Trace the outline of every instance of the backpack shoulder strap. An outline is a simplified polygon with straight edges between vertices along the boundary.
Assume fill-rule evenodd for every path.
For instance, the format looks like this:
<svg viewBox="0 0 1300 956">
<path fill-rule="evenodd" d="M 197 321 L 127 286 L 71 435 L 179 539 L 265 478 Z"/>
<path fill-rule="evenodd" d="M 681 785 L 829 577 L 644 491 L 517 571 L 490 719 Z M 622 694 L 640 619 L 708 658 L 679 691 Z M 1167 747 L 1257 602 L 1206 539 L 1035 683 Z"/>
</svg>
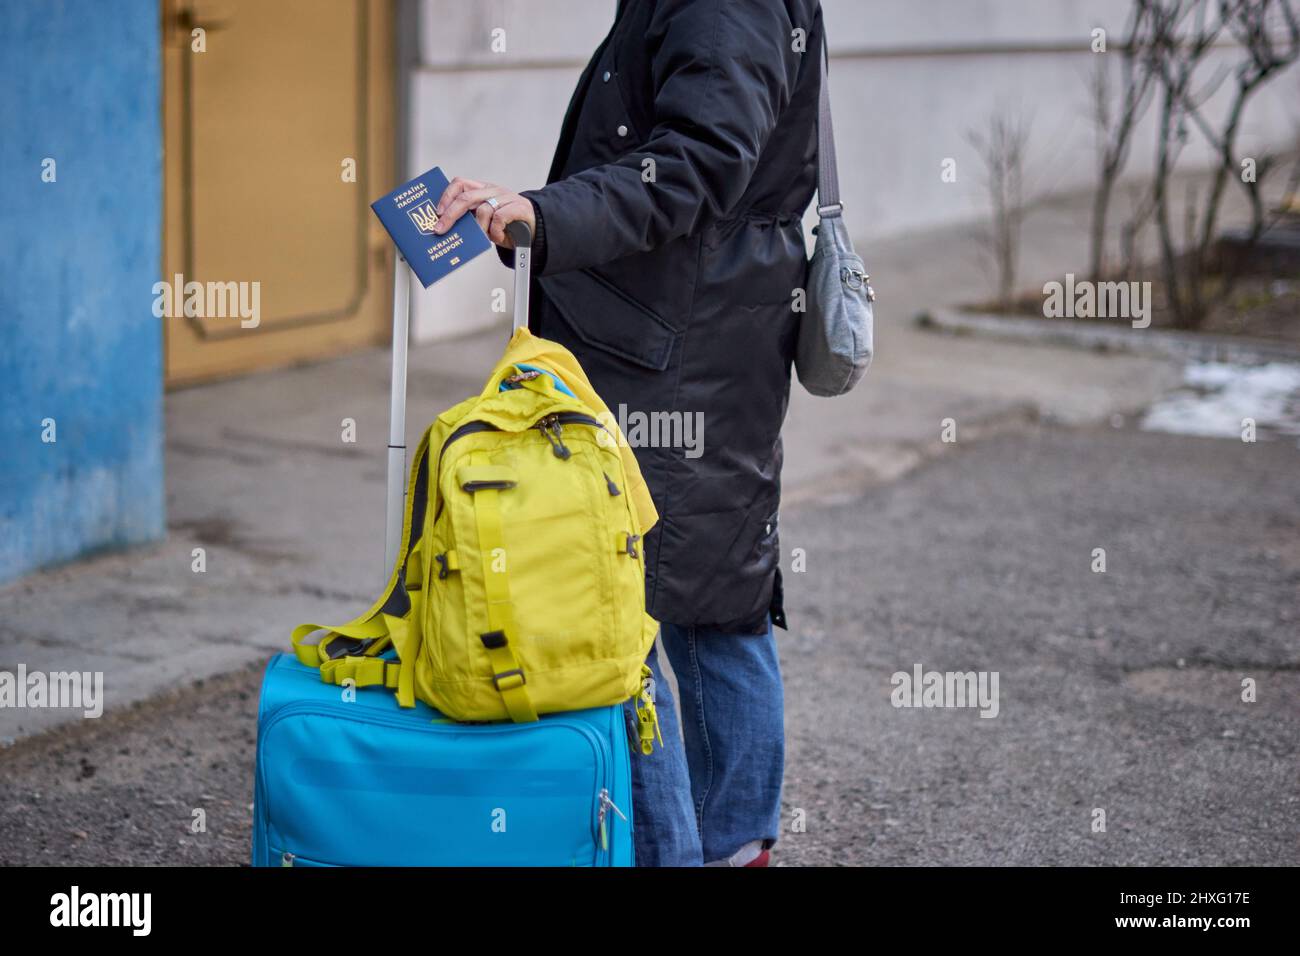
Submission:
<svg viewBox="0 0 1300 956">
<path fill-rule="evenodd" d="M 395 563 L 383 593 L 368 611 L 344 625 L 301 624 L 292 631 L 291 640 L 295 656 L 302 664 L 319 669 L 323 682 L 338 685 L 349 679 L 358 687 L 381 685 L 394 690 L 401 707 L 413 707 L 415 658 L 419 649 L 423 594 L 420 588 L 423 567 L 421 549 L 424 518 L 431 498 L 437 496 L 437 480 L 428 481 L 428 454 L 431 443 L 447 426 L 436 420 L 425 432 L 415 454 L 407 486 L 402 534 Z M 381 659 L 379 655 L 391 647 L 397 652 L 398 661 Z"/>
</svg>

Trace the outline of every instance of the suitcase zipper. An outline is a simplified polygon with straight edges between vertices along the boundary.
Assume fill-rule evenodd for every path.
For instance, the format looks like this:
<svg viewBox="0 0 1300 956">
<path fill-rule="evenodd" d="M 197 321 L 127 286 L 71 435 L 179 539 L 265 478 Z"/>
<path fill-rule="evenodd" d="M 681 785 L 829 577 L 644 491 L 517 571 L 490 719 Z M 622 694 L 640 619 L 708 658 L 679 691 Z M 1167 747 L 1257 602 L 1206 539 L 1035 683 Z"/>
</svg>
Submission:
<svg viewBox="0 0 1300 956">
<path fill-rule="evenodd" d="M 319 860 L 306 858 L 289 851 L 284 851 L 281 855 L 281 867 L 286 868 L 335 868 L 341 865 Z"/>
<path fill-rule="evenodd" d="M 607 788 L 603 788 L 599 791 L 598 798 L 599 807 L 598 816 L 598 828 L 601 850 L 607 852 L 609 848 L 606 821 L 607 810 L 612 809 L 624 822 L 629 822 L 626 816 L 611 799 Z"/>
</svg>

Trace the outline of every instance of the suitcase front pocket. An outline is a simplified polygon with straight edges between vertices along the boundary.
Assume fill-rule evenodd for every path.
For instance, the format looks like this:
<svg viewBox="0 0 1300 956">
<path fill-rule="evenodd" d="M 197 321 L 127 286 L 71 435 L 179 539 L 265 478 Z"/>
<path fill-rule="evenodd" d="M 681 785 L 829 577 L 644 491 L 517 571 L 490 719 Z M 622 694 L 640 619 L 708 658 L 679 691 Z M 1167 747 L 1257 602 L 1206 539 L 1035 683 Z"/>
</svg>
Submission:
<svg viewBox="0 0 1300 956">
<path fill-rule="evenodd" d="M 290 853 L 290 865 L 606 866 L 615 827 L 629 827 L 601 792 L 615 790 L 611 746 L 589 723 L 577 718 L 549 717 L 529 725 L 431 723 L 426 708 L 415 714 L 365 713 L 366 704 L 287 704 L 262 727 L 257 785 L 267 821 L 264 845 L 274 848 L 270 865 L 284 865 L 284 853 Z"/>
</svg>

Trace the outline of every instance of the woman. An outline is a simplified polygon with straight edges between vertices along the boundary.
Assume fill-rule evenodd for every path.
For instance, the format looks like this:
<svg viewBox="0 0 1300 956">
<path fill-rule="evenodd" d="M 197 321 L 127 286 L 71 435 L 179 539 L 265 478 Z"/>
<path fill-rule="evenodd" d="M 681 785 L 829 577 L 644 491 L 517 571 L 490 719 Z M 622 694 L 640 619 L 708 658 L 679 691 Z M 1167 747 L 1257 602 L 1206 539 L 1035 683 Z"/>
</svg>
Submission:
<svg viewBox="0 0 1300 956">
<path fill-rule="evenodd" d="M 675 421 L 701 415 L 704 443 L 687 454 L 670 442 L 649 441 L 636 452 L 662 518 L 645 541 L 648 611 L 661 623 L 660 639 L 679 684 L 681 730 L 655 651 L 650 652 L 666 746 L 634 761 L 635 849 L 640 865 L 766 865 L 779 831 L 784 747 L 782 690 L 773 625 L 784 627 L 777 526 L 782 441 L 798 315 L 791 307 L 805 277 L 806 253 L 801 222 L 816 183 L 816 122 L 823 21 L 817 0 L 620 0 L 613 27 L 585 69 L 568 108 L 546 187 L 521 193 L 472 179 L 453 180 L 437 205 L 445 224 L 471 209 L 493 242 L 507 250 L 506 224 L 523 219 L 534 232 L 531 331 L 565 345 L 578 357 L 598 393 L 624 420 Z"/>
</svg>

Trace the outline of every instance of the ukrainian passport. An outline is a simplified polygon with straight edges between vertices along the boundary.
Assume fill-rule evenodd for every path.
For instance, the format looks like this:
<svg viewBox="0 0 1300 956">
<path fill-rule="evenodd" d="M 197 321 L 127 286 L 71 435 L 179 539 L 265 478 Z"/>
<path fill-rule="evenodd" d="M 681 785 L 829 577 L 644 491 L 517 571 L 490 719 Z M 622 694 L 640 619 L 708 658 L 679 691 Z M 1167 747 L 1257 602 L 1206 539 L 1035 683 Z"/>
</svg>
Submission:
<svg viewBox="0 0 1300 956">
<path fill-rule="evenodd" d="M 492 244 L 476 221 L 472 210 L 466 212 L 443 233 L 434 232 L 434 227 L 440 220 L 434 207 L 450 182 L 437 166 L 370 204 L 372 209 L 422 284 L 426 288 L 490 248 Z"/>
</svg>

